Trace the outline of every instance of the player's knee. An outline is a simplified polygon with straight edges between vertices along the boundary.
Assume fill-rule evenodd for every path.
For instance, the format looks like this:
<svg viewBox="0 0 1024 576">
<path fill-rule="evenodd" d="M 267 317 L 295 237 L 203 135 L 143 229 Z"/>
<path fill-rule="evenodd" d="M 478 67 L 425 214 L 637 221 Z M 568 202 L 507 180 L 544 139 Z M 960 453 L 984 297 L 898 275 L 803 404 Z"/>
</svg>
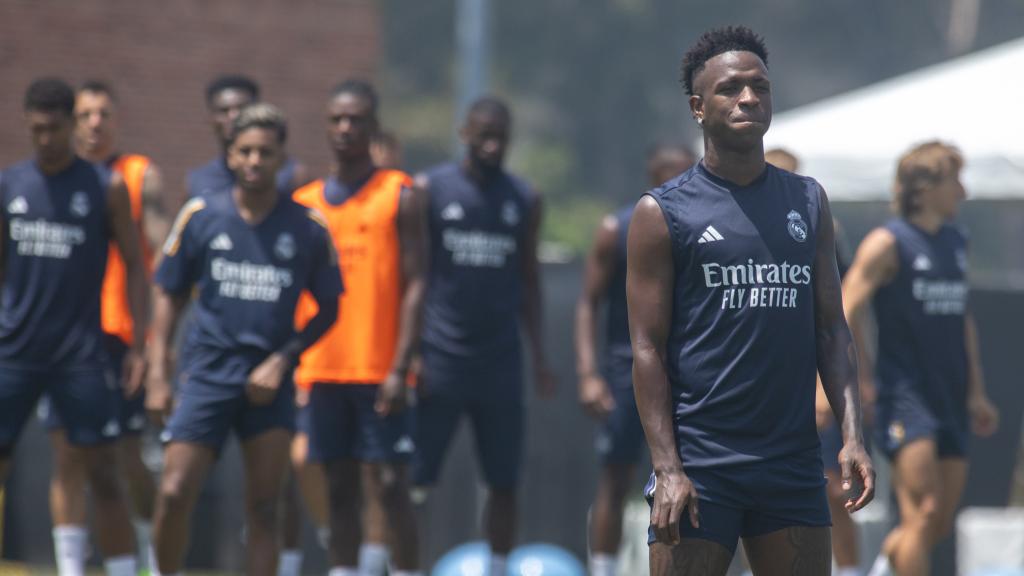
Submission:
<svg viewBox="0 0 1024 576">
<path fill-rule="evenodd" d="M 159 491 L 159 497 L 165 504 L 165 510 L 183 510 L 192 499 L 195 488 L 190 485 L 185 474 L 171 470 L 165 470 L 160 482 Z"/>
<path fill-rule="evenodd" d="M 909 519 L 914 527 L 923 531 L 933 531 L 938 518 L 938 506 L 937 497 L 933 492 L 929 491 L 919 496 L 917 503 L 910 515 Z"/>
<path fill-rule="evenodd" d="M 116 469 L 112 467 L 107 468 L 95 466 L 91 468 L 89 475 L 89 482 L 92 494 L 97 503 L 106 503 L 118 500 L 122 497 L 122 488 L 119 476 Z"/>
</svg>

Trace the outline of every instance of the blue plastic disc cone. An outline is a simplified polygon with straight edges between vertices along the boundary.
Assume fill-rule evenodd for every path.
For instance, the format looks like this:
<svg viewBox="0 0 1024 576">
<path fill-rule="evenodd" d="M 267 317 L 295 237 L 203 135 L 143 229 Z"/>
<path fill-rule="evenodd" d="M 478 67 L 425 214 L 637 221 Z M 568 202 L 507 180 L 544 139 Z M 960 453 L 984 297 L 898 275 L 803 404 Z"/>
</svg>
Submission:
<svg viewBox="0 0 1024 576">
<path fill-rule="evenodd" d="M 519 546 L 509 555 L 508 570 L 508 576 L 587 576 L 584 567 L 573 554 L 555 545 L 538 543 Z"/>
<path fill-rule="evenodd" d="M 489 576 L 487 572 L 490 550 L 487 543 L 480 541 L 476 541 L 460 545 L 445 553 L 435 564 L 430 576 Z"/>
</svg>

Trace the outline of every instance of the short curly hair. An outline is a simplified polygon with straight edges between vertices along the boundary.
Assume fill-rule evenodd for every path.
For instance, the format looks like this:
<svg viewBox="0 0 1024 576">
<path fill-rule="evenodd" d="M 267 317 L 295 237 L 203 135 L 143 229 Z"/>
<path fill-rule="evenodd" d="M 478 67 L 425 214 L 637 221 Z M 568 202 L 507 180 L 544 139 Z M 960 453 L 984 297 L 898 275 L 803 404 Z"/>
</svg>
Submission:
<svg viewBox="0 0 1024 576">
<path fill-rule="evenodd" d="M 680 80 L 686 90 L 687 95 L 693 95 L 693 81 L 695 76 L 704 66 L 708 60 L 720 54 L 731 51 L 745 51 L 754 53 L 768 67 L 767 50 L 763 38 L 746 26 L 729 26 L 722 28 L 717 28 L 705 32 L 685 54 L 682 61 Z"/>
<path fill-rule="evenodd" d="M 233 143 L 241 133 L 251 128 L 260 128 L 272 130 L 276 133 L 280 144 L 285 144 L 287 137 L 287 121 L 285 116 L 279 108 L 267 103 L 260 102 L 245 106 L 234 120 L 228 142 Z"/>
</svg>

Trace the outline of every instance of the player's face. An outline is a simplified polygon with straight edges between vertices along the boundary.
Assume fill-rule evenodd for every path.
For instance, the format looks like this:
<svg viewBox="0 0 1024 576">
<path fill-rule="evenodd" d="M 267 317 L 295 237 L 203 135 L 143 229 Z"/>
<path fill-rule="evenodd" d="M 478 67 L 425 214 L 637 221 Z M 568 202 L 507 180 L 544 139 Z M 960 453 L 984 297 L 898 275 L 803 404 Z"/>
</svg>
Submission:
<svg viewBox="0 0 1024 576">
<path fill-rule="evenodd" d="M 77 95 L 75 107 L 76 133 L 76 140 L 80 150 L 87 155 L 102 153 L 112 153 L 115 146 L 116 120 L 114 104 L 109 95 L 98 92 L 83 91 Z"/>
<path fill-rule="evenodd" d="M 233 122 L 242 108 L 254 102 L 253 95 L 244 90 L 229 88 L 216 93 L 208 104 L 211 114 L 211 120 L 215 134 L 224 144 L 229 140 Z"/>
<path fill-rule="evenodd" d="M 240 132 L 228 149 L 228 164 L 235 175 L 236 181 L 243 190 L 260 192 L 276 188 L 276 175 L 284 161 L 284 149 L 275 130 L 261 127 L 253 127 Z"/>
<path fill-rule="evenodd" d="M 759 145 L 770 124 L 772 112 L 771 87 L 765 65 L 756 54 L 745 51 L 733 51 L 720 54 L 708 60 L 695 79 L 695 95 L 690 98 L 691 109 L 696 116 L 703 119 L 703 129 L 708 137 L 722 145 L 738 149 L 743 149 Z"/>
<path fill-rule="evenodd" d="M 377 129 L 377 124 L 372 112 L 371 103 L 364 98 L 356 94 L 342 93 L 331 99 L 327 107 L 327 130 L 328 140 L 337 157 L 345 159 L 362 159 L 370 154 L 370 145 L 371 139 Z"/>
<path fill-rule="evenodd" d="M 489 169 L 497 169 L 501 168 L 508 145 L 510 133 L 508 118 L 501 114 L 483 111 L 470 114 L 461 132 L 462 138 L 466 146 L 468 156 L 474 164 Z"/>
<path fill-rule="evenodd" d="M 669 149 L 663 149 L 656 154 L 649 165 L 649 174 L 652 186 L 658 186 L 692 167 L 694 160 L 690 155 L 681 150 Z"/>
<path fill-rule="evenodd" d="M 31 137 L 33 148 L 39 161 L 45 164 L 60 162 L 71 155 L 71 140 L 74 124 L 72 116 L 62 111 L 52 111 L 30 110 L 25 113 Z"/>
<path fill-rule="evenodd" d="M 930 203 L 932 208 L 943 217 L 948 219 L 956 216 L 959 211 L 960 204 L 966 197 L 966 191 L 960 180 L 959 173 L 952 173 L 943 178 L 938 184 L 925 191 L 924 197 L 925 201 Z"/>
</svg>

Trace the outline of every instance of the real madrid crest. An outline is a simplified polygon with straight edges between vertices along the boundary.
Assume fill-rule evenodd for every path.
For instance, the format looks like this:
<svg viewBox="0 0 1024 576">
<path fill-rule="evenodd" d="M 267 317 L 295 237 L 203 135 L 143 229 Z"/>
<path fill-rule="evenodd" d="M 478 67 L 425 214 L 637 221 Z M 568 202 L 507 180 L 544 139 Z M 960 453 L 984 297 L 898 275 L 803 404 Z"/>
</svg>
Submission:
<svg viewBox="0 0 1024 576">
<path fill-rule="evenodd" d="M 808 230 L 807 225 L 803 220 L 801 215 L 796 210 L 791 210 L 787 216 L 787 229 L 791 237 L 798 242 L 806 242 L 808 235 Z"/>
<path fill-rule="evenodd" d="M 296 244 L 292 235 L 288 233 L 282 233 L 278 237 L 274 247 L 275 256 L 283 260 L 289 260 L 293 258 L 296 252 Z"/>
<path fill-rule="evenodd" d="M 501 218 L 504 223 L 509 226 L 514 226 L 518 224 L 520 220 L 520 214 L 517 206 L 512 200 L 506 200 L 502 207 L 501 214 Z"/>
<path fill-rule="evenodd" d="M 70 212 L 75 216 L 82 218 L 86 217 L 90 211 L 90 203 L 88 195 L 83 191 L 80 190 L 73 193 L 71 196 L 69 207 Z"/>
</svg>

